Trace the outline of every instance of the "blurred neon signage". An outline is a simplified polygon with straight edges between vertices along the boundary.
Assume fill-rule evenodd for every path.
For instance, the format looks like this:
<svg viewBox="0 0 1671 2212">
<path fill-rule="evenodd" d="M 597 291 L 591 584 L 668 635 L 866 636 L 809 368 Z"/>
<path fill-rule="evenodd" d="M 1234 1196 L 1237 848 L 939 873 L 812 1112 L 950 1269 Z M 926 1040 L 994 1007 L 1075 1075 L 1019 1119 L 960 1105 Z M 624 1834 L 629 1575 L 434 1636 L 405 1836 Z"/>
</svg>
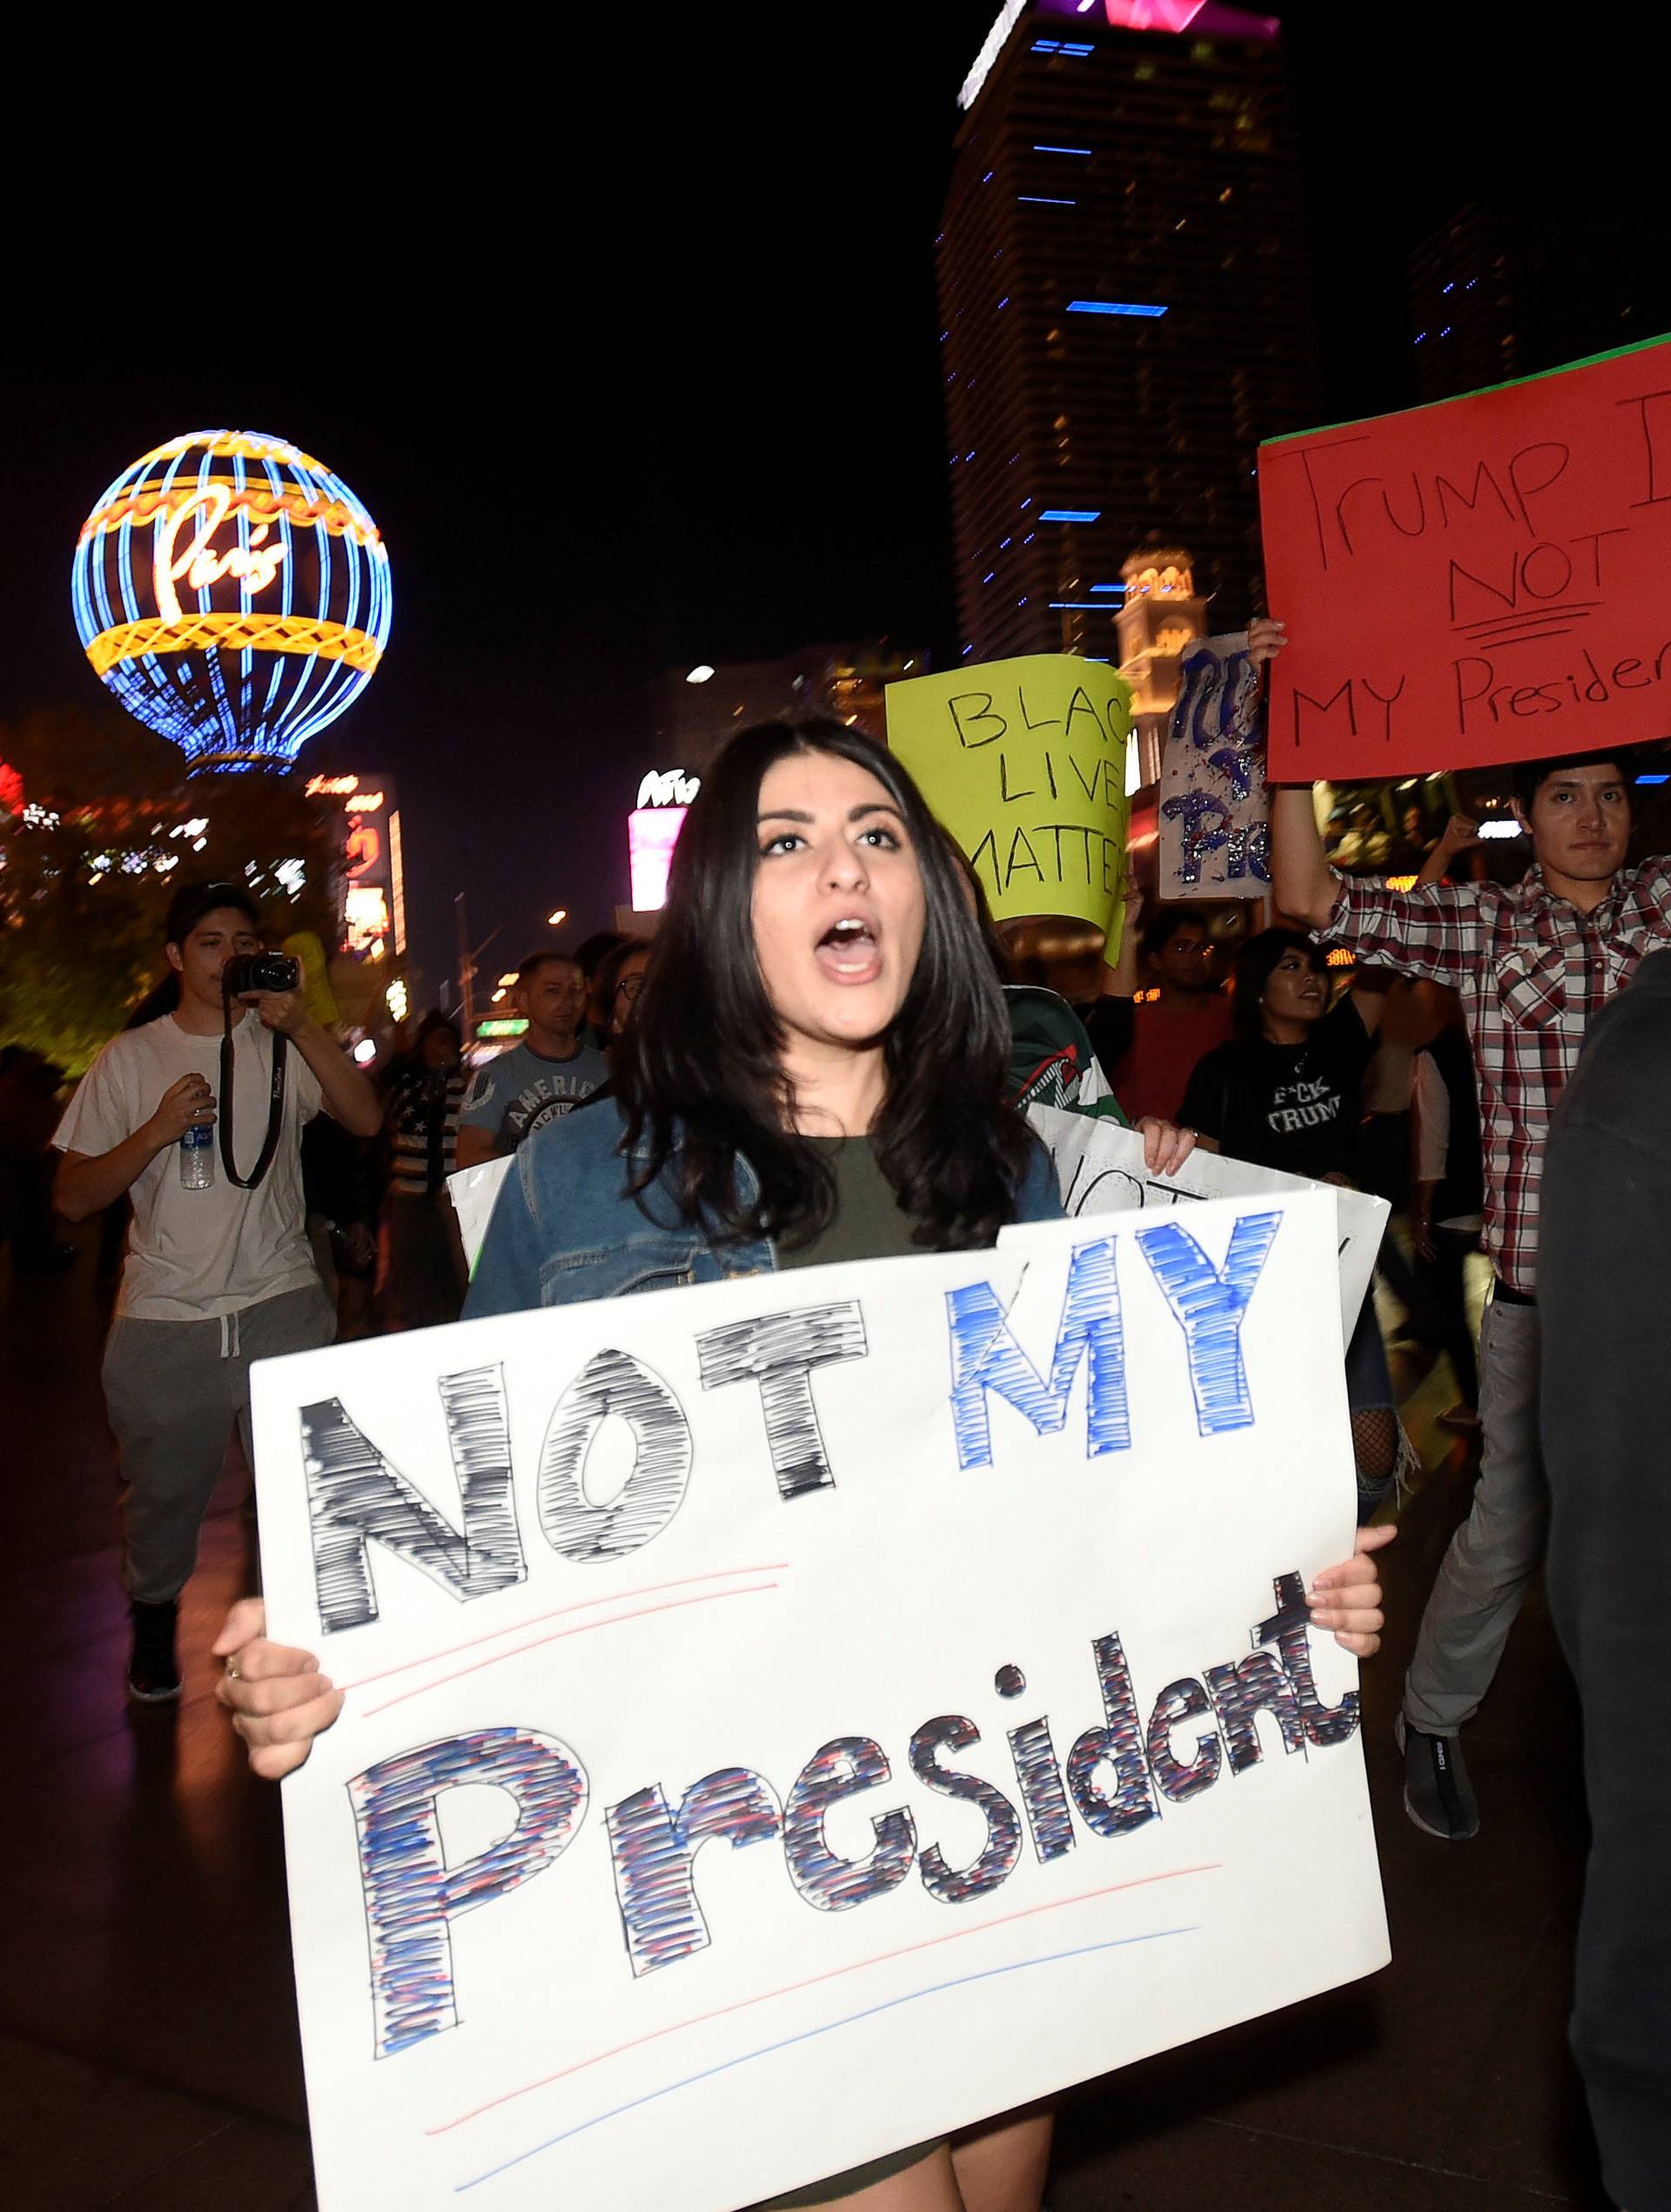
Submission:
<svg viewBox="0 0 1671 2212">
<path fill-rule="evenodd" d="M 629 856 L 633 908 L 641 913 L 659 911 L 666 901 L 668 877 L 674 851 L 688 810 L 700 790 L 701 778 L 676 769 L 647 772 L 640 785 L 637 807 L 628 816 Z"/>
<path fill-rule="evenodd" d="M 406 924 L 404 892 L 404 871 L 400 813 L 396 810 L 391 811 L 388 823 L 391 882 L 393 911 L 394 949 L 397 956 L 404 956 L 406 950 Z"/>
<path fill-rule="evenodd" d="M 344 950 L 368 960 L 379 960 L 386 957 L 392 929 L 386 891 L 380 884 L 349 884 L 344 895 Z"/>
<path fill-rule="evenodd" d="M 322 803 L 334 826 L 337 854 L 336 877 L 339 924 L 335 950 L 368 962 L 404 956 L 406 947 L 404 871 L 398 793 L 388 777 L 342 773 L 312 777 L 305 786 L 306 796 Z"/>
<path fill-rule="evenodd" d="M 1037 15 L 1071 20 L 1083 30 L 1091 24 L 1131 30 L 1272 40 L 1280 34 L 1278 17 L 1250 11 L 1218 0 L 1098 0 L 1088 8 L 1082 0 L 1037 0 Z"/>
<path fill-rule="evenodd" d="M 628 817 L 629 857 L 633 908 L 640 913 L 659 911 L 665 904 L 668 874 L 674 852 L 688 810 L 681 806 L 665 805 L 635 809 Z"/>
<path fill-rule="evenodd" d="M 669 807 L 687 808 L 700 790 L 701 778 L 686 774 L 681 769 L 648 772 L 641 783 L 637 803 L 639 808 Z"/>
</svg>

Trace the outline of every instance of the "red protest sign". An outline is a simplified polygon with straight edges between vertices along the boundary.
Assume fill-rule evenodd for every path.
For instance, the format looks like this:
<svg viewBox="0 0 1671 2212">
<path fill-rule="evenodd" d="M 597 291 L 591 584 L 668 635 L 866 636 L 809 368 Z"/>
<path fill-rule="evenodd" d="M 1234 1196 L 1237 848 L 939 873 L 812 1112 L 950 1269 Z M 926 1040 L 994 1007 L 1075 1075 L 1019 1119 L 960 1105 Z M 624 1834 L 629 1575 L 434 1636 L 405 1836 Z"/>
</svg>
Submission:
<svg viewBox="0 0 1671 2212">
<path fill-rule="evenodd" d="M 1671 340 L 1661 340 L 1473 395 L 1263 444 L 1259 475 L 1268 605 L 1287 624 L 1291 643 L 1272 668 L 1267 769 L 1272 781 L 1367 779 L 1621 746 L 1671 735 Z"/>
</svg>

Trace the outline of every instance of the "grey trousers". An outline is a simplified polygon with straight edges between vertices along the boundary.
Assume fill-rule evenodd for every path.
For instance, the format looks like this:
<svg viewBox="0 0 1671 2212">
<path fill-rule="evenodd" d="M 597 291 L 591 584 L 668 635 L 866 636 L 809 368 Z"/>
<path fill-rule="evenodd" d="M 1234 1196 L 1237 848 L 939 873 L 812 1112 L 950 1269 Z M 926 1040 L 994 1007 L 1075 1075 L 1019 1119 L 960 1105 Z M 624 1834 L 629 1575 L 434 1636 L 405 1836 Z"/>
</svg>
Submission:
<svg viewBox="0 0 1671 2212">
<path fill-rule="evenodd" d="M 335 1335 L 335 1320 L 321 1289 L 314 1287 L 282 1294 L 225 1318 L 182 1322 L 119 1318 L 113 1323 L 104 1356 L 102 1378 L 124 1485 L 124 1584 L 131 1599 L 160 1604 L 175 1598 L 195 1568 L 201 1523 L 221 1471 L 231 1429 L 236 1420 L 252 1467 L 247 1376 L 252 1361 L 326 1345 Z"/>
<path fill-rule="evenodd" d="M 1429 1597 L 1405 1685 L 1403 1708 L 1407 1725 L 1428 1735 L 1453 1736 L 1474 1716 L 1494 1676 L 1527 1583 L 1542 1561 L 1548 1520 L 1548 1492 L 1540 1446 L 1539 1320 L 1537 1308 L 1493 1299 L 1483 1317 L 1480 1348 L 1481 1463 L 1469 1518 L 1454 1536 Z"/>
</svg>

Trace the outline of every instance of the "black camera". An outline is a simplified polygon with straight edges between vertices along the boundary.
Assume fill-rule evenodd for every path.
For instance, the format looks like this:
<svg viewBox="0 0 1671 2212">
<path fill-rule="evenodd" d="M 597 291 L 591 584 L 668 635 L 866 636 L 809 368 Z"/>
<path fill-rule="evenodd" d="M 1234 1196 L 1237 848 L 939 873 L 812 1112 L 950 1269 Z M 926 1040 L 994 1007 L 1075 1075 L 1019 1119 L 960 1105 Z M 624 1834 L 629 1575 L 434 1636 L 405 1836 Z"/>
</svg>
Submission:
<svg viewBox="0 0 1671 2212">
<path fill-rule="evenodd" d="M 234 956 L 223 969 L 221 981 L 224 998 L 230 999 L 253 992 L 288 992 L 299 987 L 302 978 L 301 966 L 296 959 L 282 953 L 265 952 L 252 955 Z"/>
</svg>

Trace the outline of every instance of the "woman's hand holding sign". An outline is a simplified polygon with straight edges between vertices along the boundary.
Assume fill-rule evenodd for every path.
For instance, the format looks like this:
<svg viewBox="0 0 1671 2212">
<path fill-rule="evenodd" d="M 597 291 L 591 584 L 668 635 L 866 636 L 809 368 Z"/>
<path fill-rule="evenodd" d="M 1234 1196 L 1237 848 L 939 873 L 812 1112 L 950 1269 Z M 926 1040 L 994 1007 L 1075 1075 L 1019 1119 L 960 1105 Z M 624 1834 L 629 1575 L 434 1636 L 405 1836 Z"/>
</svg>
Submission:
<svg viewBox="0 0 1671 2212">
<path fill-rule="evenodd" d="M 1361 1659 L 1379 1651 L 1385 1619 L 1379 1570 L 1372 1555 L 1391 1543 L 1397 1535 L 1396 1526 L 1389 1523 L 1366 1527 L 1359 1531 L 1352 1558 L 1319 1572 L 1307 1595 L 1313 1626 L 1332 1630 L 1338 1644 Z"/>
<path fill-rule="evenodd" d="M 1144 1116 L 1136 1126 L 1143 1140 L 1145 1167 L 1151 1174 L 1176 1174 L 1180 1171 L 1197 1145 L 1196 1133 L 1156 1116 Z"/>
<path fill-rule="evenodd" d="M 233 1604 L 211 1651 L 226 1664 L 216 1695 L 232 1714 L 234 1728 L 246 1744 L 252 1769 L 264 1778 L 278 1780 L 306 1760 L 313 1738 L 332 1725 L 342 1710 L 343 1696 L 320 1671 L 319 1660 L 312 1654 L 267 1640 L 264 1602 L 248 1597 Z"/>
<path fill-rule="evenodd" d="M 332 1725 L 343 1709 L 344 1695 L 323 1675 L 313 1654 L 267 1639 L 264 1601 L 247 1597 L 232 1606 L 211 1651 L 225 1663 L 216 1693 L 247 1746 L 251 1769 L 264 1778 L 277 1780 L 304 1764 L 314 1738 Z M 1336 1643 L 1359 1658 L 1373 1656 L 1381 1644 L 1383 1593 L 1372 1554 L 1394 1539 L 1396 1528 L 1386 1524 L 1359 1530 L 1352 1557 L 1320 1571 L 1306 1597 L 1315 1627 L 1332 1632 Z"/>
</svg>

